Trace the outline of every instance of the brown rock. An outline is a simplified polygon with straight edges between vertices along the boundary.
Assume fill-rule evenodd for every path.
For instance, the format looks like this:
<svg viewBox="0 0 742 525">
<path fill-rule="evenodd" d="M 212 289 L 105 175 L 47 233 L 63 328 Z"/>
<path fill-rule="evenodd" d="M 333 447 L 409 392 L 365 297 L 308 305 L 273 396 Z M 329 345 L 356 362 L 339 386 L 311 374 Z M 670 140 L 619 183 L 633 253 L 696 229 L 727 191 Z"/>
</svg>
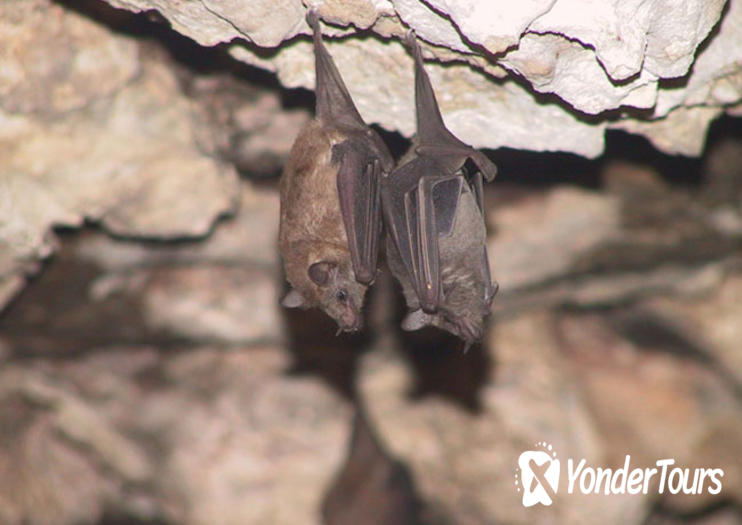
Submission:
<svg viewBox="0 0 742 525">
<path fill-rule="evenodd" d="M 98 99 L 111 95 L 132 79 L 140 71 L 136 44 L 132 39 L 113 33 L 82 15 L 49 0 L 11 0 L 0 4 L 0 62 L 4 64 L 0 92 L 0 107 L 10 113 L 32 113 L 54 115 L 80 109 Z"/>
<path fill-rule="evenodd" d="M 284 374 L 288 362 L 284 353 L 274 348 L 226 352 L 209 348 L 166 355 L 146 348 L 111 348 L 81 359 L 64 362 L 38 359 L 4 364 L 0 377 L 0 515 L 3 524 L 71 524 L 97 522 L 105 508 L 141 520 L 163 519 L 188 525 L 265 523 L 319 524 L 321 496 L 341 462 L 348 428 L 349 408 L 316 380 L 289 378 Z"/>
</svg>

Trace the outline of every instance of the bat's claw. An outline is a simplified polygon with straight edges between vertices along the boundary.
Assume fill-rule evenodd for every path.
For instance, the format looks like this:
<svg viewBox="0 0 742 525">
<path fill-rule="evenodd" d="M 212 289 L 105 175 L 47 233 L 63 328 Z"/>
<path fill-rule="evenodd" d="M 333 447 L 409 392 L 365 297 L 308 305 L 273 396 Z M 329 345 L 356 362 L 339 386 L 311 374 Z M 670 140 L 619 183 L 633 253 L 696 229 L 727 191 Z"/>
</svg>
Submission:
<svg viewBox="0 0 742 525">
<path fill-rule="evenodd" d="M 410 29 L 407 33 L 405 37 L 405 42 L 406 46 L 416 54 L 421 52 L 420 50 L 414 30 Z"/>
<path fill-rule="evenodd" d="M 318 12 L 316 8 L 312 7 L 307 12 L 306 16 L 306 20 L 309 25 L 315 33 L 319 31 L 319 16 Z"/>
</svg>

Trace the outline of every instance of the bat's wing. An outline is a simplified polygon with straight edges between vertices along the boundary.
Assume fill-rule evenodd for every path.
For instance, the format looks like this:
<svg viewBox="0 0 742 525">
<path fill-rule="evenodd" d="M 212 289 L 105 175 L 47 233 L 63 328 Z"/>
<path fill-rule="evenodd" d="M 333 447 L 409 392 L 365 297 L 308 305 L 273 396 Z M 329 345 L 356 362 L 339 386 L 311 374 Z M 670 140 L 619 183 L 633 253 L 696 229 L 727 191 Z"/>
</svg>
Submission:
<svg viewBox="0 0 742 525">
<path fill-rule="evenodd" d="M 486 243 L 483 248 L 482 262 L 483 266 L 482 270 L 485 282 L 485 302 L 490 305 L 499 288 L 499 284 L 492 281 Z M 474 194 L 481 214 L 484 221 L 485 215 L 483 193 L 483 177 L 481 172 L 473 175 L 471 182 L 471 187 Z"/>
<path fill-rule="evenodd" d="M 380 180 L 383 173 L 388 173 L 393 163 L 391 155 L 381 139 L 366 125 L 355 106 L 331 56 L 324 45 L 316 11 L 310 10 L 306 18 L 313 30 L 315 53 L 316 85 L 316 115 L 325 126 L 340 130 L 348 137 L 332 148 L 332 162 L 338 166 L 337 185 L 341 211 L 346 231 L 356 281 L 369 285 L 375 279 L 379 239 L 381 232 Z"/>
<path fill-rule="evenodd" d="M 484 154 L 462 142 L 447 129 L 443 121 L 431 83 L 423 65 L 422 52 L 413 32 L 407 34 L 407 44 L 412 49 L 415 63 L 415 83 L 418 143 L 416 151 L 419 157 L 433 159 L 444 174 L 463 173 L 475 196 L 484 220 L 483 191 L 483 179 L 490 181 L 496 176 L 497 168 Z M 497 290 L 497 285 L 491 282 L 486 245 L 483 249 L 483 273 L 485 280 L 485 300 L 491 301 Z M 479 171 L 469 178 L 462 170 L 468 158 L 472 160 Z M 454 220 L 456 208 L 449 205 L 442 208 L 441 212 L 447 214 L 438 221 Z"/>
<path fill-rule="evenodd" d="M 485 155 L 466 144 L 451 133 L 444 124 L 431 83 L 423 65 L 421 50 L 413 32 L 407 34 L 407 44 L 412 49 L 415 63 L 415 88 L 418 140 L 417 154 L 434 158 L 446 173 L 455 173 L 463 166 L 467 159 L 471 159 L 475 163 L 486 180 L 491 181 L 496 175 L 497 171 L 496 167 Z"/>
<path fill-rule="evenodd" d="M 378 253 L 378 246 L 381 233 L 381 211 L 380 188 L 382 173 L 382 158 L 374 152 L 365 136 L 351 138 L 333 147 L 333 162 L 338 164 L 337 184 L 341 213 L 344 221 L 352 263 L 356 280 L 364 284 L 370 284 L 375 279 Z"/>
<path fill-rule="evenodd" d="M 322 35 L 319 24 L 319 19 L 315 10 L 310 10 L 307 15 L 307 21 L 313 30 L 313 35 L 315 51 L 316 93 L 316 116 L 325 123 L 339 127 L 363 130 L 367 127 L 356 107 L 331 56 L 323 44 Z"/>
<path fill-rule="evenodd" d="M 417 259 L 418 255 L 417 200 L 416 190 L 421 175 L 415 164 L 414 160 L 395 169 L 389 176 L 382 179 L 381 191 L 382 197 L 382 208 L 384 215 L 387 232 L 391 237 L 399 253 L 401 259 L 416 290 L 417 288 L 414 269 L 416 265 L 413 261 Z"/>
<path fill-rule="evenodd" d="M 440 258 L 438 241 L 440 235 L 447 235 L 452 230 L 464 179 L 459 175 L 444 175 L 432 159 L 418 157 L 394 171 L 382 184 L 382 196 L 387 227 L 406 269 L 424 312 L 435 312 L 442 302 Z"/>
</svg>

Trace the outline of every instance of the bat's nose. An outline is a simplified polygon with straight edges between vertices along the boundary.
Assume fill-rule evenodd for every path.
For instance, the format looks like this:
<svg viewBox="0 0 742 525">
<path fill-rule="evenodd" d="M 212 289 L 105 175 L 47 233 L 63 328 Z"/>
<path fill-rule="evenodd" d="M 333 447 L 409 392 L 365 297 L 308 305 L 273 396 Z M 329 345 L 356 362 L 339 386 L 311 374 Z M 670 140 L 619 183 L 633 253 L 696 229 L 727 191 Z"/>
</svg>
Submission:
<svg viewBox="0 0 742 525">
<path fill-rule="evenodd" d="M 339 322 L 343 331 L 350 332 L 355 332 L 361 329 L 363 324 L 362 317 L 357 309 L 351 305 L 343 314 Z"/>
<path fill-rule="evenodd" d="M 360 331 L 363 325 L 362 326 L 362 321 L 359 317 L 355 322 L 349 324 L 343 323 L 341 329 L 345 332 L 356 332 Z"/>
</svg>

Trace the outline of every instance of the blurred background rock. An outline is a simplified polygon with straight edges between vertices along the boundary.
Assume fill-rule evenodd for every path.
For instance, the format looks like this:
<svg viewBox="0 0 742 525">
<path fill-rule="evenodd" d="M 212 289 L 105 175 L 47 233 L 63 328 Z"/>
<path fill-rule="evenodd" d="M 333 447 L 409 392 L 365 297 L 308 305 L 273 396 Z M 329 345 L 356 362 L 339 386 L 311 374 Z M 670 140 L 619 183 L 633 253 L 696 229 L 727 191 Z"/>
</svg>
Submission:
<svg viewBox="0 0 742 525">
<path fill-rule="evenodd" d="M 729 116 L 712 125 L 702 158 L 667 157 L 642 139 L 612 131 L 602 158 L 587 160 L 573 155 L 500 150 L 491 154 L 501 170 L 497 181 L 486 188 L 492 274 L 501 284 L 484 342 L 463 354 L 460 341 L 432 329 L 406 334 L 398 328 L 405 309 L 395 283 L 383 272 L 370 297 L 365 331 L 336 337 L 332 322 L 317 312 L 284 311 L 277 305 L 284 289 L 276 245 L 278 222 L 277 178 L 295 135 L 311 114 L 311 92 L 282 89 L 273 75 L 235 61 L 223 46 L 204 48 L 170 29 L 155 11 L 135 15 L 98 2 L 21 1 L 0 4 L 0 291 L 0 525 L 403 524 L 577 523 L 727 525 L 742 520 L 742 124 Z M 561 458 L 586 458 L 591 465 L 620 468 L 627 453 L 638 468 L 670 456 L 682 467 L 724 468 L 721 495 L 564 496 L 551 507 L 523 508 L 513 483 L 519 453 L 542 439 L 553 444 Z M 408 144 L 400 135 L 384 132 L 398 154 Z"/>
</svg>

